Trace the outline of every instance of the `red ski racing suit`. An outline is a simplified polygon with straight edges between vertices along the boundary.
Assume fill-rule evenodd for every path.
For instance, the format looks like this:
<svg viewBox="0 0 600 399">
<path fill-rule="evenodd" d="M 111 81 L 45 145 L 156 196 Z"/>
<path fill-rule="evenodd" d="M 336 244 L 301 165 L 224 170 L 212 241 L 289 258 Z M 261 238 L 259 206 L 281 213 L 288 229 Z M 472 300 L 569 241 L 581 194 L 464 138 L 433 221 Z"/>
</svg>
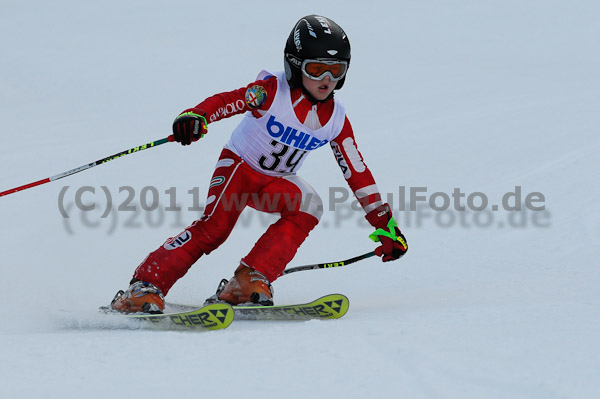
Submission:
<svg viewBox="0 0 600 399">
<path fill-rule="evenodd" d="M 176 237 L 170 238 L 139 265 L 133 278 L 154 284 L 166 295 L 170 289 L 202 255 L 209 254 L 216 249 L 227 239 L 243 209 L 248 206 L 261 211 L 280 214 L 281 218 L 267 229 L 241 263 L 262 273 L 272 282 L 282 273 L 312 229 L 317 225 L 323 212 L 323 202 L 313 188 L 296 173 L 310 152 L 329 143 L 346 180 L 366 213 L 370 212 L 383 205 L 377 186 L 356 145 L 352 129 L 341 102 L 333 97 L 321 102 L 311 102 L 301 89 L 290 89 L 283 73 L 273 75 L 263 70 L 256 81 L 238 90 L 221 93 L 208 98 L 195 107 L 185 111 L 204 116 L 209 124 L 237 114 L 246 113 L 223 150 L 218 161 L 210 183 L 204 214 Z"/>
</svg>

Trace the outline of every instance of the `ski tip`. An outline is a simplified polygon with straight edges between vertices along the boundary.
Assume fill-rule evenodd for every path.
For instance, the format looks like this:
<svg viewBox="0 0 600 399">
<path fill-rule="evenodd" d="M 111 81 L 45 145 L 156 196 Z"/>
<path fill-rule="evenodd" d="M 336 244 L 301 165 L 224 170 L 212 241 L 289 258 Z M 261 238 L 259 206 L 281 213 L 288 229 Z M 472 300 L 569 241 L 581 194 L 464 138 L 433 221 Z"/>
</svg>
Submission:
<svg viewBox="0 0 600 399">
<path fill-rule="evenodd" d="M 320 298 L 313 303 L 317 304 L 321 304 L 325 306 L 330 312 L 329 319 L 337 319 L 342 317 L 348 312 L 349 306 L 349 298 L 342 294 L 330 294 Z"/>
<path fill-rule="evenodd" d="M 216 330 L 226 328 L 233 322 L 234 318 L 234 311 L 231 305 L 224 303 L 215 303 L 204 306 L 200 310 L 209 315 L 207 320 L 209 324 L 205 328 L 209 330 Z"/>
</svg>

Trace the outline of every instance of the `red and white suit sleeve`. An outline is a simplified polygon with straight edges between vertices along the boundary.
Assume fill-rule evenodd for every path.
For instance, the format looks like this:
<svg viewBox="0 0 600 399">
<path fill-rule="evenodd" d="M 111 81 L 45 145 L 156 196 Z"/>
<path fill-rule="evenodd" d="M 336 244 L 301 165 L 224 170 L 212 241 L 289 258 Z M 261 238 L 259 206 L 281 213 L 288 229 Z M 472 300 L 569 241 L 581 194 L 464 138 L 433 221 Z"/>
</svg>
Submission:
<svg viewBox="0 0 600 399">
<path fill-rule="evenodd" d="M 199 104 L 192 108 L 187 109 L 182 112 L 193 112 L 197 114 L 205 116 L 208 123 L 215 122 L 225 118 L 251 111 L 258 117 L 260 117 L 259 110 L 267 110 L 271 105 L 277 89 L 277 78 L 274 76 L 270 76 L 262 80 L 258 80 L 244 87 L 232 91 L 219 93 L 207 98 Z M 250 101 L 247 101 L 246 94 L 252 86 L 261 86 L 265 89 L 266 95 L 266 100 L 261 103 L 258 107 L 254 107 Z"/>
<path fill-rule="evenodd" d="M 354 194 L 366 213 L 368 213 L 383 204 L 380 193 L 371 172 L 363 160 L 362 156 L 357 147 L 352 128 L 347 117 L 339 135 L 331 142 L 331 146 L 337 161 L 347 182 Z"/>
</svg>

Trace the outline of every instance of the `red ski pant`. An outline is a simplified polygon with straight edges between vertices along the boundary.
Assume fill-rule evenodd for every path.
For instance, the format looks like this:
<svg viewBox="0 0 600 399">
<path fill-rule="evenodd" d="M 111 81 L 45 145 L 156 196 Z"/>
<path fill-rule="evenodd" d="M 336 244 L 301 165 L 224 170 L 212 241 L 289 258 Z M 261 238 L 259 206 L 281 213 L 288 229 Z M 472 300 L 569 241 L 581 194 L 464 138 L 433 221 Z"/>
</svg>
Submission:
<svg viewBox="0 0 600 399">
<path fill-rule="evenodd" d="M 244 161 L 230 150 L 224 149 L 221 155 L 210 183 L 205 210 L 201 218 L 194 222 L 179 235 L 168 239 L 164 244 L 146 258 L 135 271 L 133 278 L 154 284 L 166 295 L 177 280 L 184 276 L 191 266 L 204 254 L 209 254 L 225 242 L 244 208 L 248 206 L 261 211 L 281 214 L 280 219 L 269 227 L 246 256 L 242 258 L 241 263 L 261 272 L 272 282 L 281 274 L 311 230 L 316 226 L 323 212 L 323 205 L 321 199 L 311 186 L 296 175 L 281 177 L 267 176 L 250 168 Z"/>
</svg>

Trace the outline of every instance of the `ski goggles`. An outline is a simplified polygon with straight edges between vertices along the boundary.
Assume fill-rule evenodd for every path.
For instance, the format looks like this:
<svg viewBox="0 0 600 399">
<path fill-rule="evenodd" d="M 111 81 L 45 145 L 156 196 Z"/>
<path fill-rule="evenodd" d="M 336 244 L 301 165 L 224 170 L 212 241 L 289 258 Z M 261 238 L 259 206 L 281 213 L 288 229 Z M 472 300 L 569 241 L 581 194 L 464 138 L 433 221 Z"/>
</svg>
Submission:
<svg viewBox="0 0 600 399">
<path fill-rule="evenodd" d="M 331 81 L 338 81 L 345 76 L 348 66 L 348 62 L 339 60 L 329 60 L 307 59 L 302 62 L 301 69 L 303 74 L 310 79 L 315 80 L 321 80 L 328 75 Z"/>
</svg>

